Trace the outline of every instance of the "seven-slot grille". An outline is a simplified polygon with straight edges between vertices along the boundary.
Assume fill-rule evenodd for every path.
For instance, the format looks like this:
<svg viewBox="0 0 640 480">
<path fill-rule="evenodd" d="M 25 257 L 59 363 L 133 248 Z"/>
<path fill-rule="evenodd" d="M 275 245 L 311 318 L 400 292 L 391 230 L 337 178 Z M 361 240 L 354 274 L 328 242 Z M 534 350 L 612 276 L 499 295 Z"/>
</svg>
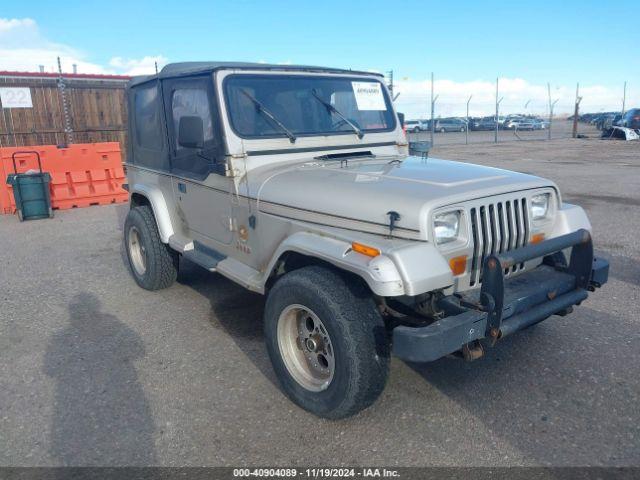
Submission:
<svg viewBox="0 0 640 480">
<path fill-rule="evenodd" d="M 501 253 L 522 247 L 527 244 L 529 236 L 528 207 L 526 197 L 503 200 L 471 208 L 469 212 L 471 221 L 472 245 L 473 251 L 469 283 L 470 287 L 482 282 L 482 270 L 485 258 L 491 254 Z M 513 265 L 511 270 L 505 270 L 505 275 L 524 269 L 524 264 Z"/>
</svg>

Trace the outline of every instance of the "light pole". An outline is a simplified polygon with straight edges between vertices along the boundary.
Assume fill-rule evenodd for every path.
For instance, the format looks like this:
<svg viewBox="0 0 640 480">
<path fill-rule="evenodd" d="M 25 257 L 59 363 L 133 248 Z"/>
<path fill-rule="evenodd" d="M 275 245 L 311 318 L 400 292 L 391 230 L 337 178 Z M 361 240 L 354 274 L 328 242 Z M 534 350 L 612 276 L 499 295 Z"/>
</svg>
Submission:
<svg viewBox="0 0 640 480">
<path fill-rule="evenodd" d="M 499 117 L 499 105 L 503 98 L 498 98 L 499 92 L 499 80 L 500 79 L 496 78 L 496 89 L 495 120 L 494 143 L 498 143 L 498 137 Z"/>
<path fill-rule="evenodd" d="M 434 127 L 435 129 L 434 120 L 434 109 L 435 103 L 438 97 L 437 94 L 434 98 L 434 76 L 432 71 L 431 76 L 431 108 L 430 131 L 430 136 L 431 148 L 434 144 Z"/>
<path fill-rule="evenodd" d="M 548 136 L 548 140 L 551 140 L 551 131 L 553 116 L 553 109 L 555 105 L 558 101 L 558 99 L 552 102 L 551 98 L 550 83 L 547 84 L 548 88 L 548 92 L 549 112 L 549 121 Z"/>
<path fill-rule="evenodd" d="M 577 138 L 578 123 L 579 109 L 579 105 L 582 99 L 582 98 L 579 94 L 579 83 L 577 83 L 576 90 L 576 96 L 575 101 L 573 121 L 572 132 L 572 138 Z"/>
<path fill-rule="evenodd" d="M 470 95 L 470 96 L 467 101 L 466 106 L 466 121 L 467 119 L 465 134 L 465 144 L 468 144 L 469 121 L 469 105 L 473 95 Z"/>
</svg>

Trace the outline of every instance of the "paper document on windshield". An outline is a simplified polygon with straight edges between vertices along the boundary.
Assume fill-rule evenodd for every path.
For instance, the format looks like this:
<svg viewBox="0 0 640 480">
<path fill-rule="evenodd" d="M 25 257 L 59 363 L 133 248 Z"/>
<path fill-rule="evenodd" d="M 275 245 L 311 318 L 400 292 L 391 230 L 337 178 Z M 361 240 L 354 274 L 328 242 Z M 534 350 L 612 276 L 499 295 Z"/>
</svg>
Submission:
<svg viewBox="0 0 640 480">
<path fill-rule="evenodd" d="M 374 82 L 357 82 L 353 81 L 352 85 L 357 105 L 358 110 L 363 111 L 384 111 L 387 110 L 380 83 Z"/>
</svg>

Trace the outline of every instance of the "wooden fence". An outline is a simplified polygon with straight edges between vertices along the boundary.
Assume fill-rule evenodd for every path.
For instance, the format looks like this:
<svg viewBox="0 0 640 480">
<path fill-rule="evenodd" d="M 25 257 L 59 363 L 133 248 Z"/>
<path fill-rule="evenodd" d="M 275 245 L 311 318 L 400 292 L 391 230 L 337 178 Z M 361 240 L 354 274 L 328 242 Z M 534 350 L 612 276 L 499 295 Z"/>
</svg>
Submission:
<svg viewBox="0 0 640 480">
<path fill-rule="evenodd" d="M 0 87 L 30 87 L 32 108 L 2 108 L 0 116 L 0 147 L 77 143 L 86 143 L 116 141 L 120 143 L 121 150 L 125 152 L 127 116 L 125 97 L 125 88 L 128 77 L 120 76 L 97 76 L 74 74 L 63 75 L 64 88 L 70 132 L 66 131 L 63 95 L 57 74 L 43 73 L 30 73 L 0 72 Z"/>
</svg>

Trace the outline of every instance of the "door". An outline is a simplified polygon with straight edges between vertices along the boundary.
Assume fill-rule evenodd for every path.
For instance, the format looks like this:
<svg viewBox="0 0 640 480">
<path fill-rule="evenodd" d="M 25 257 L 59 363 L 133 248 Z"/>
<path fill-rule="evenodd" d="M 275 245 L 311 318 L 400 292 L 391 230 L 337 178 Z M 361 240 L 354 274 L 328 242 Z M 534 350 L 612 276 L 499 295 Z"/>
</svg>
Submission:
<svg viewBox="0 0 640 480">
<path fill-rule="evenodd" d="M 163 93 L 171 152 L 171 168 L 174 197 L 182 223 L 184 233 L 193 239 L 215 248 L 215 243 L 230 244 L 233 237 L 231 226 L 231 199 L 230 194 L 231 180 L 223 174 L 224 150 L 217 111 L 214 101 L 214 90 L 212 77 L 208 75 L 196 77 L 175 79 L 163 81 Z M 179 145 L 177 139 L 180 119 L 185 116 L 199 116 L 203 121 L 204 145 L 202 149 L 190 148 Z"/>
</svg>

